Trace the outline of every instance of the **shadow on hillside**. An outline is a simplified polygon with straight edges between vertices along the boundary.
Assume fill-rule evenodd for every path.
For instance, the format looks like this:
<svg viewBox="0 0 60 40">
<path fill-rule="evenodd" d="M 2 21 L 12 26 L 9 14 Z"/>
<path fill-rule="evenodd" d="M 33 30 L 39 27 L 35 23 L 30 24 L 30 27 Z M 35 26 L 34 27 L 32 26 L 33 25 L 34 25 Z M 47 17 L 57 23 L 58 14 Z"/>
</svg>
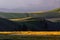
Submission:
<svg viewBox="0 0 60 40">
<path fill-rule="evenodd" d="M 22 30 L 25 31 L 29 30 L 32 31 L 60 31 L 60 22 L 53 22 L 46 20 L 43 18 L 32 18 L 27 20 L 33 20 L 34 19 L 36 21 L 26 21 L 22 23 L 23 25 Z"/>
<path fill-rule="evenodd" d="M 0 31 L 60 31 L 60 22 L 51 22 L 47 20 L 45 20 L 44 18 L 40 19 L 42 18 L 38 18 L 34 21 L 30 21 L 20 22 L 19 23 L 15 22 L 2 18 L 0 18 Z M 29 20 L 30 20 L 30 19 L 29 18 Z"/>
<path fill-rule="evenodd" d="M 40 21 L 36 22 L 31 22 L 31 21 L 24 24 L 23 28 L 23 32 L 24 30 L 28 31 L 26 30 L 35 31 L 60 31 L 60 22 L 51 22 L 46 20 L 45 22 L 38 22 Z"/>
<path fill-rule="evenodd" d="M 8 20 L 4 18 L 0 18 L 0 31 L 15 31 L 13 30 L 17 31 L 17 29 L 22 25 L 20 25 L 15 22 Z"/>
</svg>

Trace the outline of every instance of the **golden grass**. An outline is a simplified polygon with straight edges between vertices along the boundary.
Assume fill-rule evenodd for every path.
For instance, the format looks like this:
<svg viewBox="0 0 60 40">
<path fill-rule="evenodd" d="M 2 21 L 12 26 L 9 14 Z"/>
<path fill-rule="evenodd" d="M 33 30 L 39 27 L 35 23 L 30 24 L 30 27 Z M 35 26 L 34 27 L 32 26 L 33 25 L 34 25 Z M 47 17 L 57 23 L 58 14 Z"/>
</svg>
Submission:
<svg viewBox="0 0 60 40">
<path fill-rule="evenodd" d="M 38 31 L 34 32 L 36 31 L 31 32 L 33 31 L 16 31 L 12 32 L 0 32 L 0 34 L 8 34 L 12 35 L 10 34 L 19 35 L 60 35 L 60 31 L 42 31 L 36 32 Z"/>
<path fill-rule="evenodd" d="M 25 18 L 20 18 L 10 19 L 8 20 L 15 21 L 24 21 L 26 19 L 33 18 L 31 17 L 27 17 Z"/>
</svg>

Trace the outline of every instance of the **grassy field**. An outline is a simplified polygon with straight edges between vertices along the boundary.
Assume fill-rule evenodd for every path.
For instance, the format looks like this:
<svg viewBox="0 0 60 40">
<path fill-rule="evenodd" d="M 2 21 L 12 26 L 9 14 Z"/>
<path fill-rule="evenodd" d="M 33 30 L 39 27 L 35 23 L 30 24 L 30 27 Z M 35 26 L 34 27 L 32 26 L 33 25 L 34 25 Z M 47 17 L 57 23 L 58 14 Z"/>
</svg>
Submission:
<svg viewBox="0 0 60 40">
<path fill-rule="evenodd" d="M 16 22 L 21 21 L 25 21 L 25 19 L 33 18 L 31 17 L 27 17 L 25 18 L 20 18 L 8 19 L 12 21 L 18 21 Z"/>
<path fill-rule="evenodd" d="M 15 31 L 9 32 L 10 31 L 6 32 L 0 32 L 0 34 L 3 34 L 8 35 L 6 34 L 11 35 L 36 35 L 34 36 L 39 35 L 60 35 L 60 31 Z"/>
<path fill-rule="evenodd" d="M 25 31 L 23 32 L 22 30 L 21 32 L 17 31 L 18 32 L 0 32 L 0 40 L 60 40 L 60 32 L 55 31 L 54 33 L 54 31 L 52 32 L 53 31 L 47 32 L 46 31 L 44 32 L 40 31 L 42 32 L 37 32 Z"/>
<path fill-rule="evenodd" d="M 47 36 L 49 35 L 43 36 L 34 36 L 30 35 L 32 36 L 25 35 L 27 36 L 21 35 L 0 35 L 0 40 L 60 40 L 60 36 L 56 35 L 58 36 Z"/>
<path fill-rule="evenodd" d="M 9 40 L 60 40 L 60 31 L 41 31 L 37 32 L 33 31 L 35 32 L 29 31 L 23 31 L 25 32 L 21 31 L 19 31 L 15 32 L 17 31 L 11 32 L 7 31 L 9 32 L 0 32 L 0 40 L 6 40 L 4 39 Z M 60 18 L 60 10 L 60 9 L 58 10 L 50 11 L 50 12 L 37 13 L 28 13 L 30 14 L 26 13 L 8 13 L 0 12 L 0 17 L 6 18 L 13 21 L 18 21 L 26 19 L 27 16 L 27 18 L 32 17 L 38 17 L 51 18 Z M 58 11 L 59 11 L 58 13 L 57 11 Z M 21 20 L 21 18 L 22 18 L 22 19 Z"/>
<path fill-rule="evenodd" d="M 41 17 L 50 18 L 54 17 L 52 18 L 57 18 L 58 17 L 59 18 L 60 17 L 60 13 L 52 12 L 47 12 L 45 13 L 0 13 L 0 17 L 6 18 L 10 18 L 8 19 L 12 18 L 12 19 L 16 18 L 20 18 L 31 17 Z"/>
<path fill-rule="evenodd" d="M 20 31 L 22 32 L 0 32 L 0 40 L 6 40 L 4 39 L 9 40 L 60 40 L 60 32 L 34 32 L 28 31 L 30 32 L 26 32 Z M 23 35 L 22 36 L 22 34 L 23 34 Z"/>
</svg>

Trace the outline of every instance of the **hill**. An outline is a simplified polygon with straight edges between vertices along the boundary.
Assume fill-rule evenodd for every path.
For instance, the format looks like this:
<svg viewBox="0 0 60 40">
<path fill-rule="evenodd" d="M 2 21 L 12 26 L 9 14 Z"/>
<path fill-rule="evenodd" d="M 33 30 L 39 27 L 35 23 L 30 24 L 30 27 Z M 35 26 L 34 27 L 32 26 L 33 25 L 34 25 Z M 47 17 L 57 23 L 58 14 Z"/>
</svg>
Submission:
<svg viewBox="0 0 60 40">
<path fill-rule="evenodd" d="M 58 30 L 59 31 L 60 30 L 60 22 L 51 22 L 52 21 L 46 20 L 46 19 L 51 19 L 51 18 L 60 18 L 60 13 L 58 12 L 59 10 L 55 12 L 54 12 L 55 10 L 53 11 L 44 12 L 44 13 L 3 13 L 3 12 L 0 12 L 0 31 L 4 31 L 5 30 L 7 31 L 7 30 L 9 31 L 9 30 L 20 30 L 21 31 L 22 30 L 22 31 L 30 30 L 30 31 L 41 31 L 41 30 L 44 31 L 44 30 L 50 31 L 50 30 L 55 30 L 55 31 Z M 32 17 L 33 18 L 25 19 L 25 20 L 30 20 L 30 21 L 17 21 L 17 22 L 14 21 L 14 22 L 7 19 L 14 19 L 17 18 L 18 20 L 20 18 Z M 42 18 L 42 19 L 39 19 Z M 36 17 L 38 17 L 36 18 Z M 39 17 L 41 17 L 39 18 Z M 43 18 L 44 18 L 44 19 Z M 43 19 L 43 20 L 42 19 Z M 32 21 L 31 21 L 32 20 Z M 42 21 L 41 20 L 42 20 Z"/>
<path fill-rule="evenodd" d="M 60 13 L 60 8 L 56 8 L 56 9 L 51 10 L 48 12 L 56 12 Z"/>
<path fill-rule="evenodd" d="M 60 8 L 52 10 L 44 12 L 37 13 L 39 12 L 33 13 L 10 13 L 4 12 L 0 12 L 0 17 L 5 18 L 12 19 L 13 18 L 17 19 L 15 18 L 19 18 L 32 17 L 43 17 L 48 18 L 52 18 L 57 17 L 55 18 L 60 18 Z"/>
</svg>

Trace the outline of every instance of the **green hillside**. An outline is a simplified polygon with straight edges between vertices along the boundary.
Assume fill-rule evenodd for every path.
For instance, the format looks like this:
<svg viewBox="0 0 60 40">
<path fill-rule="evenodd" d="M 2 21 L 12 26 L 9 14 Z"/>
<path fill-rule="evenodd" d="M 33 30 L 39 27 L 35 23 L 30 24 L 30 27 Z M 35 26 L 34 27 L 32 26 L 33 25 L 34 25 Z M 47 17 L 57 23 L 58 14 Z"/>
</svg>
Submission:
<svg viewBox="0 0 60 40">
<path fill-rule="evenodd" d="M 51 12 L 48 12 L 44 13 L 34 13 L 36 14 L 29 13 L 27 16 L 27 13 L 0 13 L 0 17 L 5 18 L 19 18 L 30 17 L 30 16 L 33 17 L 43 17 L 47 18 L 48 16 L 48 18 L 55 17 L 60 17 L 60 14 L 58 13 Z"/>
<path fill-rule="evenodd" d="M 50 18 L 54 17 L 52 18 L 59 17 L 60 19 L 60 7 L 59 9 L 55 9 L 47 12 L 41 13 L 8 13 L 0 12 L 0 17 L 7 18 L 19 18 L 32 17 L 41 17 Z"/>
<path fill-rule="evenodd" d="M 23 13 L 0 13 L 0 17 L 7 18 L 22 18 L 27 16 Z"/>
<path fill-rule="evenodd" d="M 60 8 L 55 9 L 48 11 L 50 12 L 56 12 L 60 13 Z"/>
</svg>

